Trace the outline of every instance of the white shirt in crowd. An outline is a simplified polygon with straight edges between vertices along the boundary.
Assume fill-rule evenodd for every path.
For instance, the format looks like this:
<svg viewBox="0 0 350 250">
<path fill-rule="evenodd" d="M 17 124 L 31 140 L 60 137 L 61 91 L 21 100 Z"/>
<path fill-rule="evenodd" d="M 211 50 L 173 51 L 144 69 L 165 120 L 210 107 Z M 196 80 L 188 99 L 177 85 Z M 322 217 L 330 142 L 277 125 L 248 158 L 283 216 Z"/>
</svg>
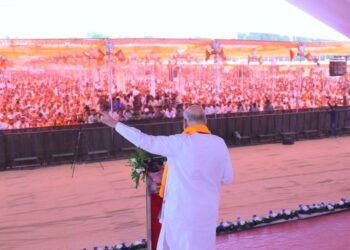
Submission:
<svg viewBox="0 0 350 250">
<path fill-rule="evenodd" d="M 6 123 L 2 122 L 0 122 L 0 130 L 3 130 L 8 128 L 8 125 Z"/>
<path fill-rule="evenodd" d="M 205 107 L 205 113 L 206 115 L 210 115 L 215 114 L 215 108 L 212 106 L 209 106 Z"/>
<path fill-rule="evenodd" d="M 164 116 L 167 118 L 175 118 L 176 116 L 176 110 L 177 109 L 173 108 L 169 111 L 169 109 L 166 109 L 164 112 Z"/>
<path fill-rule="evenodd" d="M 29 123 L 27 122 L 22 123 L 21 121 L 17 121 L 14 125 L 14 128 L 17 129 L 25 128 L 29 128 Z"/>
</svg>

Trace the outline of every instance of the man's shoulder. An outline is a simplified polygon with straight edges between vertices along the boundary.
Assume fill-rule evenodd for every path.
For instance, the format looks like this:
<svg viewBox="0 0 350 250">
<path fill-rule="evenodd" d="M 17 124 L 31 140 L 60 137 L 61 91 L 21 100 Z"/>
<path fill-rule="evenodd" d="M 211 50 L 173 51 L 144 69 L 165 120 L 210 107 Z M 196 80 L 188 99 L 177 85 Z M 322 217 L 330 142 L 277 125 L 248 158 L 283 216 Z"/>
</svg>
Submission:
<svg viewBox="0 0 350 250">
<path fill-rule="evenodd" d="M 214 138 L 214 141 L 215 139 L 218 143 L 225 144 L 226 147 L 226 144 L 223 138 L 219 136 L 211 134 L 212 138 Z"/>
<path fill-rule="evenodd" d="M 199 133 L 194 134 L 198 136 L 195 136 L 200 140 L 206 140 L 211 142 L 212 143 L 225 144 L 226 146 L 224 139 L 216 135 L 213 134 Z M 189 135 L 185 135 L 185 136 L 190 137 Z"/>
</svg>

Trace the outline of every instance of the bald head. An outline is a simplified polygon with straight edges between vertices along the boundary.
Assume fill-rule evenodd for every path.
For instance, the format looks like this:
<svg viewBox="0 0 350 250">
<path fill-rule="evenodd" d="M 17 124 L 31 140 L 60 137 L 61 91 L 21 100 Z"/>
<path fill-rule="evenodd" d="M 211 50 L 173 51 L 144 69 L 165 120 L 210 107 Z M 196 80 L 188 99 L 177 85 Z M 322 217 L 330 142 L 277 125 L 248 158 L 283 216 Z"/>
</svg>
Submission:
<svg viewBox="0 0 350 250">
<path fill-rule="evenodd" d="M 185 110 L 183 115 L 185 120 L 186 120 L 189 125 L 202 124 L 206 124 L 207 120 L 206 119 L 205 113 L 203 109 L 200 105 L 192 105 Z"/>
</svg>

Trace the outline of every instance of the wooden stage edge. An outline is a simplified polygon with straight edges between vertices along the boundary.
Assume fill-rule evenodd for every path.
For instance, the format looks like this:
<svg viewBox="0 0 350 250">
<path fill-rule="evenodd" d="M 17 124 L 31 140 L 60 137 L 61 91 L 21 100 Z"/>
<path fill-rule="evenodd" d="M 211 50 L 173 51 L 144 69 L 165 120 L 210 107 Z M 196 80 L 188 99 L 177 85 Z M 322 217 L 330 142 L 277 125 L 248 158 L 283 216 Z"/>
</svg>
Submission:
<svg viewBox="0 0 350 250">
<path fill-rule="evenodd" d="M 139 189 L 135 189 L 130 177 L 130 170 L 125 160 L 103 162 L 104 170 L 97 163 L 76 165 L 75 178 L 71 178 L 71 170 L 69 165 L 28 170 L 0 172 L 0 249 L 81 249 L 85 247 L 112 245 L 123 242 L 132 242 L 146 237 L 145 200 L 145 184 L 141 184 Z M 275 211 L 282 209 L 296 209 L 299 204 L 307 204 L 338 201 L 341 197 L 350 198 L 350 137 L 341 137 L 334 139 L 329 138 L 316 140 L 298 141 L 293 145 L 272 144 L 234 148 L 230 149 L 235 175 L 234 184 L 222 188 L 220 215 L 220 220 L 234 220 L 239 216 L 243 219 L 249 219 L 253 214 L 264 215 L 271 209 Z"/>
</svg>

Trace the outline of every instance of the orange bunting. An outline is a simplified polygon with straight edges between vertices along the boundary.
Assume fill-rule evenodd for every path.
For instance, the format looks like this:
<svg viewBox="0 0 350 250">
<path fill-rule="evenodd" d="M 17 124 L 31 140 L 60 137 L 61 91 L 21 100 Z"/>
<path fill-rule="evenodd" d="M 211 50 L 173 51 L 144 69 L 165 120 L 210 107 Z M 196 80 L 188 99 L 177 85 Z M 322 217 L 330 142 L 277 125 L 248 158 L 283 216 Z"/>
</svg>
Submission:
<svg viewBox="0 0 350 250">
<path fill-rule="evenodd" d="M 263 64 L 263 57 L 261 55 L 258 60 L 258 61 L 260 65 Z"/>
<path fill-rule="evenodd" d="M 103 60 L 105 55 L 105 53 L 102 53 L 104 52 L 100 49 L 98 49 L 98 51 L 96 53 L 96 59 L 99 60 Z"/>
<path fill-rule="evenodd" d="M 263 64 L 263 57 L 261 56 L 259 57 L 257 56 L 255 51 L 254 51 L 249 55 L 248 56 L 248 64 L 250 64 L 250 62 L 258 62 L 260 65 Z"/>
<path fill-rule="evenodd" d="M 308 52 L 305 57 L 307 61 L 313 61 L 313 59 L 310 52 Z"/>
<path fill-rule="evenodd" d="M 121 62 L 125 61 L 125 56 L 123 52 L 121 52 L 123 51 L 119 49 L 115 54 L 116 58 Z"/>
<path fill-rule="evenodd" d="M 225 54 L 224 53 L 223 49 L 222 47 L 219 53 L 220 56 L 222 60 L 226 61 L 227 59 Z"/>
<path fill-rule="evenodd" d="M 208 61 L 210 57 L 211 54 L 210 53 L 207 49 L 206 51 L 205 54 L 206 52 L 205 57 L 205 61 Z"/>
</svg>

